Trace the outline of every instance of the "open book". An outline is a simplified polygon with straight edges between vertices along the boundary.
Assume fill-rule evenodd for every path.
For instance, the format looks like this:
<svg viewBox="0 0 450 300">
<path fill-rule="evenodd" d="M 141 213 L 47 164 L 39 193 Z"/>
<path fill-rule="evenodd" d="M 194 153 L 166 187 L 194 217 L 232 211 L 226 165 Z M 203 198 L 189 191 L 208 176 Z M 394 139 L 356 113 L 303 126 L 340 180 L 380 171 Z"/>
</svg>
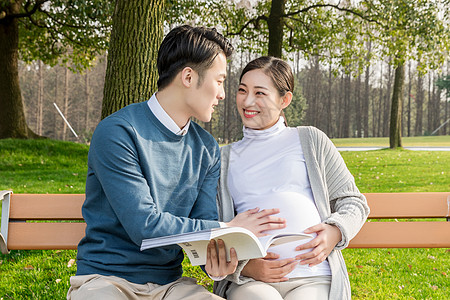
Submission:
<svg viewBox="0 0 450 300">
<path fill-rule="evenodd" d="M 206 264 L 207 246 L 211 239 L 221 239 L 224 241 L 227 254 L 227 259 L 229 260 L 230 247 L 236 250 L 238 259 L 240 260 L 264 257 L 267 255 L 267 250 L 269 247 L 300 240 L 313 238 L 313 235 L 302 233 L 282 233 L 265 236 L 259 239 L 250 231 L 241 227 L 227 227 L 223 228 L 215 228 L 213 229 L 174 235 L 148 239 L 143 240 L 141 246 L 141 251 L 151 248 L 160 247 L 175 244 L 177 244 L 183 248 L 188 256 L 193 266 Z"/>
</svg>

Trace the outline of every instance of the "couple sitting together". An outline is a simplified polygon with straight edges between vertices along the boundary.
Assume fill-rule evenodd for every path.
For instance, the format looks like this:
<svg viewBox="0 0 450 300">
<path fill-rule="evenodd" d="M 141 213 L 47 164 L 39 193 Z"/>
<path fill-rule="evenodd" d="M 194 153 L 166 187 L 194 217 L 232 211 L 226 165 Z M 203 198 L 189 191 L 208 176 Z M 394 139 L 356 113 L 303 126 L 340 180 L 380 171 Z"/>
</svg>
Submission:
<svg viewBox="0 0 450 300">
<path fill-rule="evenodd" d="M 82 212 L 87 225 L 85 237 L 79 242 L 77 258 L 77 274 L 71 278 L 67 299 L 269 299 L 349 299 L 351 295 L 347 271 L 341 252 L 362 227 L 369 212 L 365 198 L 359 191 L 341 156 L 326 135 L 314 127 L 286 127 L 282 112 L 292 101 L 295 80 L 290 66 L 282 60 L 271 57 L 260 57 L 250 62 L 242 72 L 235 103 L 243 122 L 243 139 L 220 149 L 213 137 L 189 118 L 194 117 L 204 122 L 210 121 L 215 107 L 225 98 L 224 87 L 227 59 L 233 51 L 231 44 L 215 30 L 184 25 L 171 30 L 162 42 L 158 54 L 157 65 L 159 74 L 158 91 L 147 101 L 130 105 L 102 120 L 95 130 L 89 151 L 85 201 Z M 182 277 L 183 252 L 177 245 L 140 251 L 141 240 L 225 226 L 240 226 L 248 229 L 259 237 L 284 231 L 310 233 L 314 238 L 270 248 L 265 258 L 238 261 L 236 253 L 232 248 L 228 262 L 223 241 L 209 243 L 207 264 L 202 269 L 215 281 L 213 294 L 197 284 L 194 279 Z"/>
</svg>

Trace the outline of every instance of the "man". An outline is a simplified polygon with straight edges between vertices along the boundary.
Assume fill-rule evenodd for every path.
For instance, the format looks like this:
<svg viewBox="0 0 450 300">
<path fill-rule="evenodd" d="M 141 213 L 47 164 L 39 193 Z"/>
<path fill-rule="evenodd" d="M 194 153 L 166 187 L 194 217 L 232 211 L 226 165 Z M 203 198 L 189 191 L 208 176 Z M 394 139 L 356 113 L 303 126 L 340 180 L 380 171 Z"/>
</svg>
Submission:
<svg viewBox="0 0 450 300">
<path fill-rule="evenodd" d="M 174 28 L 164 39 L 159 49 L 157 63 L 159 75 L 158 90 L 148 101 L 130 105 L 104 119 L 97 127 L 93 136 L 89 152 L 85 202 L 83 206 L 83 216 L 87 223 L 86 236 L 79 242 L 77 260 L 77 276 L 72 277 L 67 299 L 221 299 L 197 285 L 193 279 L 181 278 L 183 254 L 179 246 L 173 246 L 140 251 L 140 244 L 143 239 L 226 226 L 241 226 L 251 230 L 258 235 L 265 230 L 285 227 L 284 221 L 271 215 L 278 213 L 277 209 L 258 212 L 257 208 L 239 215 L 226 225 L 218 223 L 215 197 L 220 168 L 220 155 L 218 146 L 213 137 L 189 118 L 194 117 L 205 122 L 210 121 L 214 108 L 225 96 L 223 85 L 226 75 L 226 58 L 232 54 L 232 47 L 227 40 L 213 29 L 185 26 Z M 237 265 L 236 253 L 231 251 L 231 261 L 227 262 L 223 242 L 218 242 L 218 248 L 212 241 L 208 248 L 208 260 L 204 270 L 212 277 L 219 279 L 233 272 Z"/>
</svg>

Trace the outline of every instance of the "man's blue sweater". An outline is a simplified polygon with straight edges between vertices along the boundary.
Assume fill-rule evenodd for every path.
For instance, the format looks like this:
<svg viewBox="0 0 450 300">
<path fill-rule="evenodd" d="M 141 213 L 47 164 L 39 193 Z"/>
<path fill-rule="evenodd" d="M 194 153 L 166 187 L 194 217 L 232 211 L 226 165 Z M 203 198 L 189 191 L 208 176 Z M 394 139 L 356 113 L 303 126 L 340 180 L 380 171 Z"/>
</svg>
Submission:
<svg viewBox="0 0 450 300">
<path fill-rule="evenodd" d="M 220 168 L 220 155 L 219 148 L 214 138 L 193 121 L 186 135 L 180 136 L 170 132 L 153 114 L 145 102 L 130 105 L 111 115 L 100 122 L 95 131 L 91 143 L 88 158 L 88 171 L 86 183 L 86 199 L 82 209 L 83 216 L 87 224 L 86 235 L 78 244 L 77 267 L 77 275 L 96 274 L 117 276 L 132 282 L 141 284 L 149 282 L 160 284 L 167 284 L 181 277 L 183 254 L 180 247 L 172 246 L 140 251 L 140 244 L 143 239 L 188 232 L 218 227 L 216 203 L 215 197 Z"/>
</svg>

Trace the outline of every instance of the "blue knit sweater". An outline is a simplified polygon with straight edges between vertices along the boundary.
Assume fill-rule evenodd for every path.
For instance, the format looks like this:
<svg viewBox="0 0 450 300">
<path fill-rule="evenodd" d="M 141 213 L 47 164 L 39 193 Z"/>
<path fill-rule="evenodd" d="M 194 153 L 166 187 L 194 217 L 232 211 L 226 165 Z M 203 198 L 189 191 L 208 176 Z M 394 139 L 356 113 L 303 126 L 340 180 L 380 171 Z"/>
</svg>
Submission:
<svg viewBox="0 0 450 300">
<path fill-rule="evenodd" d="M 82 209 L 83 216 L 87 224 L 86 235 L 78 244 L 77 267 L 77 275 L 97 274 L 118 276 L 132 282 L 141 284 L 149 282 L 160 284 L 167 284 L 181 277 L 183 254 L 180 247 L 172 246 L 140 251 L 140 244 L 143 239 L 218 227 L 215 197 L 220 168 L 220 154 L 218 146 L 213 137 L 198 125 L 192 122 L 187 134 L 181 137 L 168 130 L 153 114 L 145 102 L 130 105 L 111 115 L 100 122 L 95 131 L 92 139 L 88 157 L 88 171 L 86 183 L 86 199 Z"/>
</svg>

